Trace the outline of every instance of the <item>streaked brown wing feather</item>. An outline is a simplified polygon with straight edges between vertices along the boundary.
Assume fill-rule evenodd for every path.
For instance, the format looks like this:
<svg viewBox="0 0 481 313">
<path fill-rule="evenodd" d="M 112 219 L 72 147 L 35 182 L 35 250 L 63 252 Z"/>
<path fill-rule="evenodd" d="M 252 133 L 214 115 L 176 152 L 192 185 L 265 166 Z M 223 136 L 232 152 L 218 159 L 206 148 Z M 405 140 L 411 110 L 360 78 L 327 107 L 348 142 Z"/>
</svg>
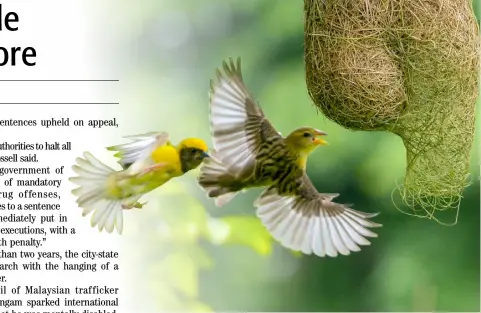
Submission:
<svg viewBox="0 0 481 313">
<path fill-rule="evenodd" d="M 228 167 L 230 172 L 239 174 L 247 169 L 252 169 L 255 163 L 256 155 L 261 145 L 265 142 L 267 138 L 276 137 L 281 137 L 272 125 L 265 117 L 263 112 L 245 85 L 242 75 L 240 58 L 237 59 L 237 64 L 230 58 L 228 63 L 223 60 L 223 66 L 224 74 L 219 70 L 216 71 L 217 75 L 217 82 L 211 81 L 210 106 L 211 128 L 211 133 L 213 140 L 213 145 L 219 159 Z"/>
<path fill-rule="evenodd" d="M 371 243 L 364 237 L 378 237 L 367 228 L 383 226 L 367 220 L 377 215 L 358 211 L 351 209 L 349 205 L 337 203 L 332 201 L 338 194 L 319 193 L 305 172 L 296 182 L 297 187 L 294 192 L 279 192 L 280 189 L 287 190 L 291 189 L 274 185 L 265 190 L 255 202 L 258 216 L 275 239 L 288 248 L 308 254 L 313 254 L 323 257 L 327 255 L 333 257 L 339 254 L 348 255 L 352 251 L 360 251 L 359 245 L 367 245 Z"/>
</svg>

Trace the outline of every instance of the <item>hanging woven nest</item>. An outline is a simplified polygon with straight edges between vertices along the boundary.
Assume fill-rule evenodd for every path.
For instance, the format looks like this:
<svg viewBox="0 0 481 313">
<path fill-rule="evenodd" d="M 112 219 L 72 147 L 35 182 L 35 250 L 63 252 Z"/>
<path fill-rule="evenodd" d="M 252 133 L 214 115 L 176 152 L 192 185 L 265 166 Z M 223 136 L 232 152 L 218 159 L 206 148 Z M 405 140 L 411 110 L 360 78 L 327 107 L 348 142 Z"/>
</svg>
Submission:
<svg viewBox="0 0 481 313">
<path fill-rule="evenodd" d="M 325 116 L 348 129 L 388 131 L 401 137 L 407 150 L 407 166 L 404 181 L 398 188 L 404 204 L 410 208 L 410 214 L 436 219 L 436 211 L 454 209 L 458 210 L 462 192 L 469 182 L 469 163 L 475 128 L 475 104 L 478 88 L 479 54 L 478 26 L 469 0 L 305 0 L 305 62 L 307 87 L 312 100 Z"/>
</svg>

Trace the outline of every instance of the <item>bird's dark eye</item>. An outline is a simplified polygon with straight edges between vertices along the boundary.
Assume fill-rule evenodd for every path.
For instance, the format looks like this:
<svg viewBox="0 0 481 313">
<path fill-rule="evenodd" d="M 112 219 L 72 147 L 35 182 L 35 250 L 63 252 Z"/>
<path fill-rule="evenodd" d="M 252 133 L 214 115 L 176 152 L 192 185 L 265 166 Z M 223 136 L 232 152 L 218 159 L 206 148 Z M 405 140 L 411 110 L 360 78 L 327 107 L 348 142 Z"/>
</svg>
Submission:
<svg viewBox="0 0 481 313">
<path fill-rule="evenodd" d="M 194 149 L 193 149 L 190 151 L 191 155 L 194 155 L 198 152 Z"/>
<path fill-rule="evenodd" d="M 306 131 L 303 135 L 303 137 L 310 137 L 311 135 L 311 133 L 307 132 Z"/>
</svg>

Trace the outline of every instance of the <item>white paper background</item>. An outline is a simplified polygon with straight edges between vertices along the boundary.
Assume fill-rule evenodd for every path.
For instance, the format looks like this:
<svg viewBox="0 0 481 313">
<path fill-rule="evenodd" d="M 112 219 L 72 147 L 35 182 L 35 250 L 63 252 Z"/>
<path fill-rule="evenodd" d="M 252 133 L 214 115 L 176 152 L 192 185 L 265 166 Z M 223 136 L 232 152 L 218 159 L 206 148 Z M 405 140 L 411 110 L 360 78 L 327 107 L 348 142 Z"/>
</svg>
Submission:
<svg viewBox="0 0 481 313">
<path fill-rule="evenodd" d="M 23 47 L 33 46 L 37 51 L 36 66 L 28 67 L 20 63 L 14 67 L 4 67 L 0 69 L 0 79 L 117 79 L 104 70 L 109 67 L 108 60 L 108 35 L 102 31 L 102 24 L 109 1 L 44 0 L 40 1 L 2 1 L 4 15 L 9 11 L 15 11 L 19 16 L 18 31 L 10 32 L 3 30 L 0 34 L 2 47 L 18 46 Z M 99 233 L 96 228 L 90 228 L 90 217 L 82 217 L 80 208 L 76 206 L 75 199 L 70 192 L 75 186 L 66 179 L 73 174 L 70 168 L 83 151 L 89 151 L 110 165 L 116 165 L 113 158 L 102 148 L 120 141 L 119 129 L 113 128 L 93 129 L 88 127 L 73 128 L 73 119 L 107 119 L 116 117 L 117 111 L 115 105 L 29 104 L 17 105 L 5 104 L 0 105 L 1 119 L 29 119 L 70 118 L 71 127 L 53 128 L 47 129 L 40 127 L 0 127 L 0 141 L 14 143 L 21 141 L 32 143 L 49 141 L 72 142 L 72 151 L 38 152 L 39 165 L 50 165 L 52 172 L 55 167 L 64 165 L 66 169 L 60 190 L 61 198 L 61 213 L 69 218 L 66 227 L 76 227 L 77 235 L 49 236 L 42 251 L 62 251 L 69 249 L 80 252 L 87 250 L 119 250 L 121 245 L 121 237 L 116 234 Z M 114 92 L 116 82 L 0 82 L 0 102 L 118 102 Z M 121 270 L 116 272 L 88 272 L 38 271 L 34 272 L 22 270 L 8 273 L 8 289 L 18 285 L 28 285 L 48 287 L 60 286 L 73 288 L 93 285 L 117 287 L 121 288 L 119 296 L 120 302 L 116 312 L 137 312 L 131 306 L 128 285 L 125 280 L 126 274 L 130 271 L 128 262 L 120 257 L 119 262 Z M 22 295 L 11 299 L 45 298 Z M 126 220 L 125 231 L 127 237 L 129 232 L 129 224 Z M 0 165 L 20 167 L 21 163 Z M 24 188 L 11 189 L 16 193 Z M 1 151 L 2 156 L 12 152 Z M 117 119 L 120 125 L 125 121 Z M 72 294 L 68 297 L 80 298 Z"/>
</svg>

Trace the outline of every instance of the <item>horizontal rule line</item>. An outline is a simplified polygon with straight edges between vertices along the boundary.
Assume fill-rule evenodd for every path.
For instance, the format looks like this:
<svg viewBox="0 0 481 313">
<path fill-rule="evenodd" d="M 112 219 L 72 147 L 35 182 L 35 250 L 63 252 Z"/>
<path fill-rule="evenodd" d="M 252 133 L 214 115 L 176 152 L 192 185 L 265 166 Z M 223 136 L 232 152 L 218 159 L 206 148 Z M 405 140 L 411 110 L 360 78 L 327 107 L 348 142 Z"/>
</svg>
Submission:
<svg viewBox="0 0 481 313">
<path fill-rule="evenodd" d="M 119 82 L 119 80 L 96 79 L 10 79 L 12 80 L 6 79 L 0 79 L 0 81 L 5 82 Z"/>
<path fill-rule="evenodd" d="M 119 104 L 119 102 L 0 102 L 0 104 L 42 104 Z"/>
</svg>

